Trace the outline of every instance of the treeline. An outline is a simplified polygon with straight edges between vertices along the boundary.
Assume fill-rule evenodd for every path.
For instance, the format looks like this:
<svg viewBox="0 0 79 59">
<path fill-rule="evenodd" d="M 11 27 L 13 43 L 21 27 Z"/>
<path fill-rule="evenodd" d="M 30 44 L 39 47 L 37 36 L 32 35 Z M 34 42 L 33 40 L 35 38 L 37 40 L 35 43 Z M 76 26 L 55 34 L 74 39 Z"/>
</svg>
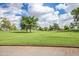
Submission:
<svg viewBox="0 0 79 59">
<path fill-rule="evenodd" d="M 45 27 L 41 28 L 43 27 L 38 27 L 37 30 L 44 31 L 79 31 L 79 28 L 75 28 L 75 27 L 73 23 L 70 23 L 70 25 L 65 25 L 65 26 L 61 28 L 57 23 L 53 23 L 55 24 L 48 26 L 50 27 Z"/>
<path fill-rule="evenodd" d="M 38 18 L 37 18 L 33 16 L 25 17 L 27 16 L 22 16 L 21 25 L 21 30 L 26 30 L 26 32 L 31 32 L 31 30 L 35 30 L 44 31 L 68 31 L 79 30 L 79 28 L 77 24 L 77 29 L 74 23 L 71 23 L 68 27 L 66 24 L 63 28 L 59 28 L 61 27 L 56 23 L 53 23 L 55 24 L 48 26 L 50 27 L 41 27 L 37 25 Z M 6 18 L 2 18 L 2 20 L 0 22 L 0 30 L 5 31 L 17 30 L 16 26 L 14 25 L 16 24 L 11 24 L 11 22 Z"/>
<path fill-rule="evenodd" d="M 50 27 L 45 27 L 43 28 L 37 25 L 38 18 L 37 18 L 33 16 L 22 16 L 21 23 L 21 30 L 26 30 L 26 32 L 31 32 L 31 30 L 35 30 L 46 31 L 68 31 L 79 30 L 79 8 L 77 8 L 71 11 L 72 16 L 73 14 L 74 22 L 72 24 L 71 22 L 69 26 L 65 25 L 64 28 L 60 28 L 60 27 L 57 23 L 53 23 L 55 24 L 48 26 Z M 0 20 L 0 30 L 4 31 L 17 30 L 16 26 L 14 25 L 16 24 L 11 24 L 11 22 L 6 18 L 2 18 L 2 20 Z"/>
</svg>

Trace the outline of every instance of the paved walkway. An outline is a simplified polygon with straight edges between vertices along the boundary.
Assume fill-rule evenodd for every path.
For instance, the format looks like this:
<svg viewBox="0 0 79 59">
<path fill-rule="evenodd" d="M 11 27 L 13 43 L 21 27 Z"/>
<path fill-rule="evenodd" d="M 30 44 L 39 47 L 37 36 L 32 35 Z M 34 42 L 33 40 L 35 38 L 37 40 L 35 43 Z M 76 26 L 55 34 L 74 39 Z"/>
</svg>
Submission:
<svg viewBox="0 0 79 59">
<path fill-rule="evenodd" d="M 79 48 L 72 48 L 58 47 L 44 47 L 30 46 L 0 46 L 0 56 L 53 56 L 51 55 L 56 56 L 79 56 Z"/>
</svg>

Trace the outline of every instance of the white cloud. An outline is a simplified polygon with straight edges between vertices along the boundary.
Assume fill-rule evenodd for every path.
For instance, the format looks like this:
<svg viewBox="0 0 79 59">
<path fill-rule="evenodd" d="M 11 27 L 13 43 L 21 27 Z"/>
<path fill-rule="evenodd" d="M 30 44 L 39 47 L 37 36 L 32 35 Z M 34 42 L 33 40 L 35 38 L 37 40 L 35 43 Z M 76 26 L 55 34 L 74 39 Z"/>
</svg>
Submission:
<svg viewBox="0 0 79 59">
<path fill-rule="evenodd" d="M 64 14 L 60 15 L 60 19 L 62 19 L 64 21 L 71 19 L 72 19 L 72 15 L 69 13 Z"/>
<path fill-rule="evenodd" d="M 58 10 L 62 9 L 66 9 L 67 7 L 68 6 L 64 3 L 62 4 L 58 4 L 56 7 L 56 9 L 60 9 Z"/>
<path fill-rule="evenodd" d="M 70 12 L 74 9 L 78 7 L 79 7 L 79 4 L 77 3 L 73 3 L 71 4 L 67 4 L 67 8 L 66 9 L 65 8 L 66 12 Z"/>
<path fill-rule="evenodd" d="M 77 7 L 79 6 L 79 4 L 60 4 L 56 6 L 56 9 L 60 9 L 58 10 L 63 9 L 67 12 L 67 13 L 59 15 L 59 11 L 55 11 L 54 8 L 49 7 L 47 6 L 43 6 L 43 4 L 41 3 L 31 3 L 30 5 L 29 3 L 28 11 L 27 15 L 28 13 L 32 16 L 35 16 L 39 18 L 38 24 L 42 27 L 49 27 L 49 25 L 53 25 L 53 23 L 57 23 L 61 26 L 59 27 L 63 27 L 65 25 L 69 25 L 72 21 L 73 23 L 73 18 L 71 14 L 70 15 L 71 10 L 72 10 Z M 14 11 L 10 14 L 12 14 L 15 16 L 11 16 L 10 19 L 14 19 L 17 20 L 15 22 L 19 28 L 19 26 L 20 20 L 17 19 L 22 19 L 20 17 L 16 16 L 15 15 L 17 13 L 22 14 L 20 13 L 24 11 L 21 10 L 22 4 L 11 4 L 9 8 L 10 13 L 11 11 Z M 25 14 L 25 11 L 24 12 Z M 13 20 L 13 21 L 14 21 L 15 20 Z"/>
<path fill-rule="evenodd" d="M 58 15 L 59 15 L 59 11 L 55 11 L 55 14 Z"/>
<path fill-rule="evenodd" d="M 29 9 L 28 13 L 29 12 L 31 16 L 35 16 L 39 18 L 38 24 L 43 27 L 48 27 L 48 26 L 53 24 L 57 19 L 58 21 L 58 16 L 56 16 L 60 13 L 57 11 L 55 13 L 54 9 L 47 6 L 43 6 L 43 4 L 36 4 L 32 3 L 34 4 L 29 4 L 29 6 L 28 11 Z"/>
<path fill-rule="evenodd" d="M 19 3 L 12 3 L 10 4 L 9 5 L 8 12 L 10 12 L 12 14 L 18 14 L 16 13 L 21 14 L 22 13 L 22 9 L 20 8 L 24 5 L 21 3 L 17 4 Z"/>
<path fill-rule="evenodd" d="M 59 11 L 55 10 L 57 11 L 53 10 L 55 9 L 47 6 L 43 6 L 42 2 L 41 4 L 39 3 L 33 3 L 29 4 L 28 9 L 28 11 L 25 11 L 20 8 L 24 5 L 20 4 L 14 4 L 16 3 L 13 4 L 9 4 L 8 3 L 9 7 L 4 9 L 2 8 L 0 8 L 0 17 L 5 17 L 9 18 L 11 22 L 16 24 L 17 28 L 21 29 L 20 28 L 20 26 L 21 16 L 16 16 L 17 12 L 19 14 L 25 14 L 25 12 L 27 16 L 28 15 L 30 14 L 32 16 L 37 16 L 35 17 L 39 18 L 38 24 L 42 27 L 48 27 L 49 25 L 53 25 L 53 23 L 57 23 L 62 27 L 65 25 L 69 25 L 69 22 L 70 24 L 73 20 L 72 15 L 70 13 L 71 10 L 79 6 L 79 4 L 60 4 L 56 6 L 56 9 L 60 9 L 58 10 L 63 9 L 67 12 L 67 13 L 59 15 Z M 10 14 L 4 14 L 8 12 Z"/>
<path fill-rule="evenodd" d="M 69 13 L 71 12 L 68 12 L 64 14 L 59 15 L 59 11 L 55 11 L 54 9 L 47 6 L 43 6 L 43 4 L 29 4 L 29 10 L 28 8 L 30 15 L 35 16 L 39 18 L 38 24 L 42 27 L 49 27 L 49 25 L 53 25 L 53 23 L 58 23 L 60 27 L 63 27 L 65 25 L 69 25 L 72 21 L 73 23 L 73 18 L 71 14 Z M 64 9 L 66 12 L 67 7 L 68 9 L 68 4 L 60 4 L 55 7 L 60 10 L 60 9 Z"/>
<path fill-rule="evenodd" d="M 2 14 L 7 11 L 4 9 L 4 11 L 1 7 L 0 9 L 0 14 Z"/>
<path fill-rule="evenodd" d="M 53 25 L 53 23 L 58 23 L 60 25 L 60 27 L 63 27 L 64 25 L 69 25 L 73 21 L 72 15 L 70 13 L 61 14 L 61 15 L 59 15 L 59 11 L 56 11 L 52 8 L 46 6 L 44 6 L 42 4 L 37 5 L 37 4 L 33 4 L 33 5 L 31 3 L 30 8 L 28 9 L 30 12 L 29 12 L 32 16 L 35 16 L 39 18 L 39 21 L 38 22 L 41 27 L 49 27 L 49 25 Z M 66 4 L 60 4 L 56 6 L 57 9 L 65 9 L 65 11 L 68 6 L 66 6 Z M 30 10 L 29 9 L 30 9 Z"/>
<path fill-rule="evenodd" d="M 70 26 L 68 25 L 72 22 L 73 22 L 74 19 L 73 18 L 71 14 L 69 13 L 64 14 L 60 15 L 59 20 L 59 24 L 62 29 L 65 25 L 66 25 Z"/>
<path fill-rule="evenodd" d="M 46 6 L 43 6 L 43 4 L 29 4 L 28 13 L 29 11 L 30 15 L 39 16 L 43 14 L 49 13 L 54 11 L 54 9 Z"/>
<path fill-rule="evenodd" d="M 65 3 L 67 4 L 60 4 L 56 6 L 56 9 L 60 9 L 58 10 L 63 9 L 65 9 L 63 10 L 67 12 L 65 14 L 61 14 L 59 18 L 59 22 L 58 20 L 60 26 L 63 27 L 65 25 L 69 25 L 72 21 L 73 23 L 73 19 L 74 21 L 72 14 L 71 16 L 71 11 L 76 8 L 79 7 L 79 4 L 75 3 L 67 3 L 69 4 Z"/>
<path fill-rule="evenodd" d="M 64 4 L 60 4 L 56 6 L 56 9 L 60 9 L 58 10 L 62 9 L 66 10 L 65 11 L 69 13 L 70 12 L 74 9 L 78 7 L 79 7 L 79 4 L 77 3 L 62 3 Z"/>
<path fill-rule="evenodd" d="M 21 7 L 24 5 L 21 3 L 10 3 L 9 6 L 10 9 L 18 10 L 22 8 Z"/>
<path fill-rule="evenodd" d="M 8 21 L 9 19 L 12 24 L 16 24 L 14 25 L 18 28 L 16 29 L 21 29 L 20 24 L 21 20 L 21 16 L 16 16 L 16 14 L 21 14 L 22 13 L 21 6 L 22 8 L 22 4 L 17 4 L 13 3 L 15 4 L 8 4 L 9 7 L 7 8 L 0 8 L 0 17 L 4 17 L 8 18 Z"/>
</svg>

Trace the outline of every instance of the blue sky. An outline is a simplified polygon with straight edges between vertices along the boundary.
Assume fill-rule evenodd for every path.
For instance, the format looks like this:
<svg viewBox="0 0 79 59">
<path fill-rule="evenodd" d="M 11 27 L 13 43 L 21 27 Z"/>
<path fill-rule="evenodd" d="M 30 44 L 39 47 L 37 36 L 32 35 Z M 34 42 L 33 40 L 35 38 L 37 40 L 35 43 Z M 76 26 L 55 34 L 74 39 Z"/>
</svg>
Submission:
<svg viewBox="0 0 79 59">
<path fill-rule="evenodd" d="M 64 9 L 57 10 L 55 7 L 60 4 L 58 3 L 44 3 L 43 6 L 47 6 L 51 8 L 55 8 L 53 9 L 59 11 L 59 14 L 63 14 L 66 13 Z M 7 8 L 8 10 L 9 5 L 6 5 L 10 3 L 0 3 L 0 8 Z M 23 6 L 21 8 L 26 11 L 28 11 L 28 5 L 30 4 L 26 3 L 23 3 Z M 20 14 L 15 14 L 18 15 Z M 8 12 L 7 11 L 7 13 L 8 13 Z"/>
<path fill-rule="evenodd" d="M 63 14 L 66 13 L 64 9 L 57 10 L 55 7 L 61 3 L 44 3 L 44 6 L 47 6 L 53 8 L 58 11 L 59 11 L 59 14 Z"/>
<path fill-rule="evenodd" d="M 20 27 L 19 25 L 21 18 L 21 16 L 34 16 L 38 18 L 39 19 L 38 23 L 39 25 L 45 27 L 43 26 L 48 26 L 53 24 L 54 23 L 58 23 L 61 27 L 65 25 L 70 24 L 73 20 L 72 15 L 70 14 L 73 9 L 77 7 L 79 7 L 79 4 L 74 4 L 70 3 L 72 4 L 62 3 L 0 3 L 0 17 L 7 17 L 7 18 L 11 20 L 9 21 L 16 23 L 17 26 Z"/>
</svg>

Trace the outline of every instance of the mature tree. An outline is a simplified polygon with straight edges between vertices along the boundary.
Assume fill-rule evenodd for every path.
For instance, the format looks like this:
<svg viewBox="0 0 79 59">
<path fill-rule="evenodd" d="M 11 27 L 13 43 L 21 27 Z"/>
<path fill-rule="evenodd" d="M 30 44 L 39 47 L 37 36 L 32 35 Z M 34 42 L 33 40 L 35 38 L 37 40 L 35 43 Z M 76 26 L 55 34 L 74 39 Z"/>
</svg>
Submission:
<svg viewBox="0 0 79 59">
<path fill-rule="evenodd" d="M 17 30 L 16 26 L 13 24 L 11 26 L 11 30 Z"/>
<path fill-rule="evenodd" d="M 66 24 L 64 27 L 65 32 L 66 31 L 70 30 L 69 29 L 69 28 Z"/>
<path fill-rule="evenodd" d="M 30 17 L 24 16 L 22 16 L 22 29 L 26 29 L 26 31 L 30 31 L 31 33 L 31 29 L 35 27 L 37 24 L 38 18 L 36 18 L 33 16 L 28 16 Z"/>
<path fill-rule="evenodd" d="M 0 28 L 4 31 L 15 30 L 16 28 L 16 26 L 11 24 L 11 22 L 6 18 L 2 18 L 2 21 L 0 23 Z"/>
<path fill-rule="evenodd" d="M 79 7 L 71 11 L 72 16 L 73 14 L 74 21 L 74 25 L 78 27 L 79 27 L 78 25 L 79 23 Z"/>
<path fill-rule="evenodd" d="M 1 26 L 2 30 L 7 31 L 9 31 L 11 29 L 11 25 L 10 21 L 6 18 L 3 18 L 1 22 Z"/>
<path fill-rule="evenodd" d="M 60 28 L 58 24 L 56 23 L 54 23 L 53 28 L 55 30 L 59 30 Z"/>
</svg>

